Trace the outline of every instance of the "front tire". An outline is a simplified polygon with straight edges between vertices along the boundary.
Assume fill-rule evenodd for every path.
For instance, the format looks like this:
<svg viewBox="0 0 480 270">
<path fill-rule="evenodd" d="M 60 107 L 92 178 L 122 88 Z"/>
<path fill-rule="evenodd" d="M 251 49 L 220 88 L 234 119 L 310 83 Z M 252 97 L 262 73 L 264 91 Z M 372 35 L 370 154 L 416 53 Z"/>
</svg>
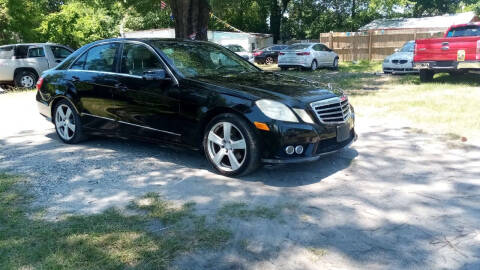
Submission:
<svg viewBox="0 0 480 270">
<path fill-rule="evenodd" d="M 38 79 L 36 74 L 30 71 L 21 71 L 15 76 L 14 80 L 15 86 L 21 88 L 25 88 L 29 89 L 34 88 Z"/>
<path fill-rule="evenodd" d="M 81 121 L 80 117 L 73 106 L 69 102 L 65 100 L 60 100 L 55 106 L 53 118 L 53 121 L 55 125 L 55 129 L 58 136 L 64 143 L 71 144 L 75 144 L 82 141 L 86 138 L 81 125 Z"/>
<path fill-rule="evenodd" d="M 234 114 L 229 113 L 219 115 L 212 119 L 210 123 L 208 124 L 204 134 L 203 145 L 205 156 L 215 170 L 221 174 L 226 176 L 245 175 L 250 173 L 257 169 L 260 165 L 260 154 L 257 137 L 251 125 L 245 120 Z"/>
<path fill-rule="evenodd" d="M 310 69 L 311 71 L 315 71 L 318 67 L 318 65 L 316 60 L 313 60 L 311 64 Z"/>
</svg>

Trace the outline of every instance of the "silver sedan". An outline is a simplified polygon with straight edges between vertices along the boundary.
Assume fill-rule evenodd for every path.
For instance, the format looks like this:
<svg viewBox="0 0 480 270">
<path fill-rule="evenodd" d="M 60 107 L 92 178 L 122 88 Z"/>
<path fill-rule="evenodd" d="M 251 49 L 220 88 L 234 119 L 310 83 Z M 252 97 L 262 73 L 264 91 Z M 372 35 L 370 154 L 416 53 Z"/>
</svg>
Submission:
<svg viewBox="0 0 480 270">
<path fill-rule="evenodd" d="M 298 43 L 292 45 L 279 53 L 278 66 L 283 70 L 290 68 L 303 68 L 313 70 L 315 70 L 319 67 L 329 67 L 333 69 L 338 69 L 339 56 L 332 50 L 325 45 L 320 43 Z"/>
</svg>

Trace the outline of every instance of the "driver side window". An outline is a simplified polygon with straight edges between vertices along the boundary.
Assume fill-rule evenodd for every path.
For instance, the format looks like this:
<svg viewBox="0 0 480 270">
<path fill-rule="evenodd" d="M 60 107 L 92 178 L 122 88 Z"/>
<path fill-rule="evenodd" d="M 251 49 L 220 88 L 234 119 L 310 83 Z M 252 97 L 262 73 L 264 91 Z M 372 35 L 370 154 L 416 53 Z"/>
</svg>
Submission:
<svg viewBox="0 0 480 270">
<path fill-rule="evenodd" d="M 126 43 L 123 50 L 121 66 L 121 73 L 133 75 L 142 76 L 145 71 L 157 70 L 158 69 L 163 69 L 163 65 L 156 55 L 155 55 L 145 46 L 140 44 L 136 44 Z"/>
</svg>

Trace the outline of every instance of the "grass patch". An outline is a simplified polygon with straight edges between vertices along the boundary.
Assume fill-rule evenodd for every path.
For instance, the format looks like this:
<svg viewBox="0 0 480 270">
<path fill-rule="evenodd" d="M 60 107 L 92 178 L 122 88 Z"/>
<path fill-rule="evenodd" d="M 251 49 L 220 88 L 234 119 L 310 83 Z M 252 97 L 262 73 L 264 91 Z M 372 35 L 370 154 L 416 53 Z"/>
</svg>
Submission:
<svg viewBox="0 0 480 270">
<path fill-rule="evenodd" d="M 233 203 L 228 203 L 224 205 L 219 209 L 218 214 L 221 217 L 232 217 L 244 219 L 258 218 L 273 219 L 279 216 L 281 212 L 284 207 L 280 205 L 275 206 L 270 208 L 269 207 L 259 206 L 251 208 L 245 203 L 241 203 L 231 202 Z"/>
<path fill-rule="evenodd" d="M 360 60 L 362 61 L 350 62 L 340 62 L 339 65 L 339 70 L 342 72 L 355 72 L 359 73 L 372 72 L 382 72 L 382 62 L 376 61 L 372 61 Z"/>
<path fill-rule="evenodd" d="M 24 189 L 24 185 L 19 185 L 20 178 L 0 173 L 0 260 L 2 269 L 149 269 L 165 269 L 177 255 L 192 251 L 198 248 L 216 248 L 222 246 L 231 236 L 230 232 L 217 225 L 208 224 L 204 216 L 198 216 L 193 213 L 193 204 L 187 204 L 177 208 L 164 201 L 157 195 L 152 193 L 132 204 L 132 207 L 147 213 L 125 216 L 119 210 L 111 209 L 98 215 L 78 216 L 70 216 L 61 221 L 53 222 L 32 218 L 36 214 L 30 206 L 30 199 Z M 153 221 L 157 221 L 155 226 L 167 229 L 155 230 L 151 225 Z M 143 205 L 142 200 L 150 202 Z"/>
</svg>

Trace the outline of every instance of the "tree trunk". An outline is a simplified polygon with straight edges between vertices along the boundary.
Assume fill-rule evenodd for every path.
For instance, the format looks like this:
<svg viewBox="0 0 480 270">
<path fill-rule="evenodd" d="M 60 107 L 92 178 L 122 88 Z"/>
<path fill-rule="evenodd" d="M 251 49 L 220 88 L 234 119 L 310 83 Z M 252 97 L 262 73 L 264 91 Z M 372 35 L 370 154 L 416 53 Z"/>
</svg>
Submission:
<svg viewBox="0 0 480 270">
<path fill-rule="evenodd" d="M 207 0 L 170 0 L 170 4 L 175 23 L 175 34 L 176 38 L 184 39 L 207 40 L 207 33 L 210 9 L 210 7 Z"/>
<path fill-rule="evenodd" d="M 276 44 L 280 38 L 281 16 L 282 18 L 281 10 L 278 4 L 278 0 L 271 0 L 270 11 L 270 24 L 271 32 L 273 36 L 273 43 Z"/>
</svg>

